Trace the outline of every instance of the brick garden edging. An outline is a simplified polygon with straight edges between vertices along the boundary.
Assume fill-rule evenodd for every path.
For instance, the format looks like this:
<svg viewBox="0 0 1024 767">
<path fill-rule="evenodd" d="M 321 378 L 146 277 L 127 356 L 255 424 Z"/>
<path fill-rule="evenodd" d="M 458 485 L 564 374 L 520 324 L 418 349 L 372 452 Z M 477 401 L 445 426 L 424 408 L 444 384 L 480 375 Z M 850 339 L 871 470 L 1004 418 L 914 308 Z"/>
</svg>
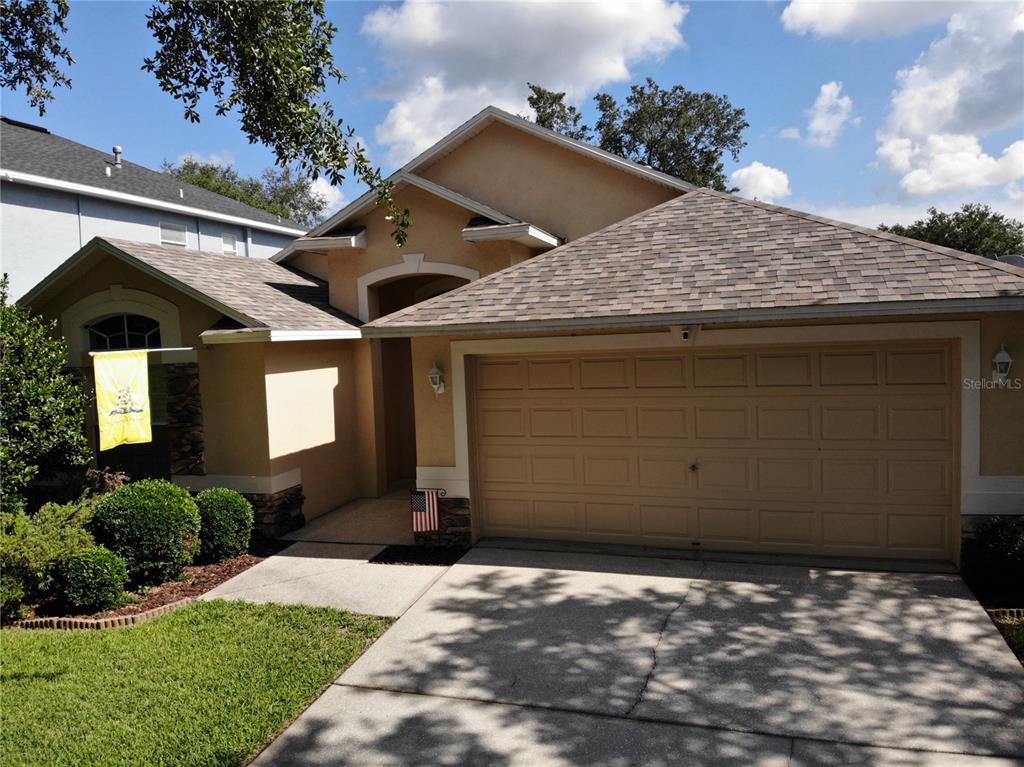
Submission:
<svg viewBox="0 0 1024 767">
<path fill-rule="evenodd" d="M 194 602 L 196 597 L 186 597 L 186 598 L 139 613 L 103 618 L 49 617 L 23 620 L 12 623 L 13 627 L 28 629 L 104 629 L 131 626 L 141 624 Z"/>
<path fill-rule="evenodd" d="M 1024 608 L 999 608 L 997 609 L 987 609 L 987 612 L 993 621 L 1009 621 L 1024 620 Z"/>
</svg>

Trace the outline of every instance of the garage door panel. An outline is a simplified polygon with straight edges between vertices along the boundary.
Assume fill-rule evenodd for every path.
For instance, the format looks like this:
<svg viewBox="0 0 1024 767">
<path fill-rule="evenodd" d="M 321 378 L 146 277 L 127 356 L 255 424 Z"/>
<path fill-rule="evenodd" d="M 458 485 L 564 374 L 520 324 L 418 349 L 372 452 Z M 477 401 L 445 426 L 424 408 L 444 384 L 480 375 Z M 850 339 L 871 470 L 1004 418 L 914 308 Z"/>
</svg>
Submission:
<svg viewBox="0 0 1024 767">
<path fill-rule="evenodd" d="M 482 361 L 475 394 L 476 470 L 483 534 L 557 538 L 715 549 L 933 558 L 949 556 L 953 538 L 952 515 L 956 473 L 950 349 L 938 344 L 892 344 L 871 348 L 778 348 L 720 352 L 598 353 Z"/>
</svg>

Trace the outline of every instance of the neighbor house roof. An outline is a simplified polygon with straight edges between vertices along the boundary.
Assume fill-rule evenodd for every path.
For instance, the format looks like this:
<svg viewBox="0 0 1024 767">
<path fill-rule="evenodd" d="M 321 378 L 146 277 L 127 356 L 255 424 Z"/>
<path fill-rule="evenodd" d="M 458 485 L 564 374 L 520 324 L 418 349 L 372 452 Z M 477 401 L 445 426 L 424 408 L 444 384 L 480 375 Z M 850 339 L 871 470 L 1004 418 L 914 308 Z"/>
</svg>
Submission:
<svg viewBox="0 0 1024 767">
<path fill-rule="evenodd" d="M 378 319 L 364 328 L 364 335 L 400 335 L 568 327 L 587 327 L 721 321 L 766 321 L 775 319 L 866 314 L 870 315 L 1011 308 L 1024 309 L 1024 268 L 882 232 L 701 188 L 510 268 L 498 272 L 444 295 Z"/>
<path fill-rule="evenodd" d="M 300 271 L 264 260 L 109 238 L 95 237 L 18 302 L 27 305 L 36 305 L 60 289 L 65 280 L 73 279 L 76 265 L 98 253 L 107 253 L 115 257 L 221 312 L 241 327 L 209 330 L 202 335 L 209 342 L 245 340 L 309 340 L 359 337 L 359 321 L 330 306 L 327 283 Z"/>
<path fill-rule="evenodd" d="M 582 155 L 674 190 L 687 191 L 697 188 L 690 183 L 583 142 L 566 136 L 493 106 L 488 106 L 392 174 L 388 180 L 397 184 L 412 183 L 434 193 L 442 190 L 458 194 L 418 177 L 416 173 L 459 147 L 493 123 L 502 123 L 568 149 Z M 343 226 L 376 204 L 377 192 L 370 190 L 310 231 L 309 236 L 314 237 L 323 235 Z M 490 217 L 498 223 L 521 223 L 516 219 L 492 210 Z M 295 250 L 289 248 L 272 257 L 278 261 L 287 259 Z"/>
<path fill-rule="evenodd" d="M 158 172 L 123 159 L 120 168 L 112 168 L 113 155 L 92 148 L 51 133 L 47 129 L 0 117 L 0 176 L 3 180 L 59 188 L 144 206 L 149 205 L 189 213 L 291 235 L 302 234 L 306 229 L 300 224 L 211 191 L 184 182 L 167 173 Z M 110 177 L 105 174 L 106 167 L 111 167 Z"/>
</svg>

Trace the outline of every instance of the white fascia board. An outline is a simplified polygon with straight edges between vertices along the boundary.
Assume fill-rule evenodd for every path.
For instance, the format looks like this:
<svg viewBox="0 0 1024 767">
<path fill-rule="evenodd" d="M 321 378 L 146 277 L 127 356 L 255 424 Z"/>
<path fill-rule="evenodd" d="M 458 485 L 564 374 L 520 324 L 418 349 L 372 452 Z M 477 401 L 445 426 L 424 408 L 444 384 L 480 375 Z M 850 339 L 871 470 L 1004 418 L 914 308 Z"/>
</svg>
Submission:
<svg viewBox="0 0 1024 767">
<path fill-rule="evenodd" d="M 796 320 L 869 317 L 936 315 L 951 313 L 1002 311 L 1024 311 L 1024 297 L 893 302 L 871 304 L 848 304 L 702 312 L 552 320 L 537 320 L 413 326 L 367 325 L 362 328 L 362 337 L 401 337 L 549 331 L 554 332 L 606 328 L 636 328 L 675 325 L 741 322 L 787 322 Z"/>
<path fill-rule="evenodd" d="M 341 249 L 365 249 L 367 245 L 367 237 L 365 229 L 353 235 L 324 237 L 310 236 L 297 238 L 291 245 L 292 250 L 298 252 L 322 252 Z"/>
<path fill-rule="evenodd" d="M 496 226 L 491 226 L 464 228 L 461 235 L 465 241 L 476 242 L 502 240 L 513 240 L 529 246 L 539 248 L 546 247 L 553 248 L 563 243 L 562 239 L 528 223 L 521 223 Z"/>
<path fill-rule="evenodd" d="M 206 209 L 166 202 L 138 195 L 103 189 L 87 185 L 39 176 L 0 168 L 0 181 L 22 184 L 72 193 L 191 216 L 198 216 L 212 220 L 292 236 L 302 236 L 306 231 L 281 225 L 266 223 L 243 217 L 219 213 Z"/>
<path fill-rule="evenodd" d="M 360 339 L 362 335 L 359 328 L 331 330 L 274 330 L 266 328 L 222 330 L 207 330 L 199 335 L 206 345 L 242 343 L 254 343 L 337 340 Z"/>
</svg>

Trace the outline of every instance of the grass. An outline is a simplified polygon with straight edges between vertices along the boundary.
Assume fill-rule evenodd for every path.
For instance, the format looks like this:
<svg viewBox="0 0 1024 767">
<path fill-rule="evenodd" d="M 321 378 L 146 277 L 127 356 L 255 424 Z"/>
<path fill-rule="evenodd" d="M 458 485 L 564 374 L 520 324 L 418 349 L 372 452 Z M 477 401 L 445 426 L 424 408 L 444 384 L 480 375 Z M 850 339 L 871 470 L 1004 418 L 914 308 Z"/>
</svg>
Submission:
<svg viewBox="0 0 1024 767">
<path fill-rule="evenodd" d="M 241 765 L 286 725 L 391 624 L 389 619 L 349 614 L 324 608 L 215 601 L 195 604 L 136 627 L 102 631 L 14 630 L 0 632 L 0 697 L 0 766 L 33 765 Z"/>
</svg>

